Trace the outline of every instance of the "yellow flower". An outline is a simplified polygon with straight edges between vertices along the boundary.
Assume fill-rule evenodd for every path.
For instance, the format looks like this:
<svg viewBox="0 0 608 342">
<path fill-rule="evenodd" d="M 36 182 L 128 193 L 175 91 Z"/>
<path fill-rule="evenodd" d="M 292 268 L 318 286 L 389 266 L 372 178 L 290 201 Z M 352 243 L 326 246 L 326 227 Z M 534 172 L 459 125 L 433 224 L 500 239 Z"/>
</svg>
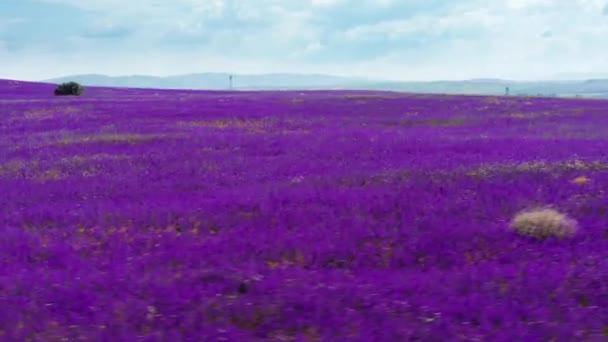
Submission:
<svg viewBox="0 0 608 342">
<path fill-rule="evenodd" d="M 590 179 L 584 176 L 580 176 L 576 178 L 571 182 L 577 185 L 582 185 L 587 184 L 590 180 Z"/>
</svg>

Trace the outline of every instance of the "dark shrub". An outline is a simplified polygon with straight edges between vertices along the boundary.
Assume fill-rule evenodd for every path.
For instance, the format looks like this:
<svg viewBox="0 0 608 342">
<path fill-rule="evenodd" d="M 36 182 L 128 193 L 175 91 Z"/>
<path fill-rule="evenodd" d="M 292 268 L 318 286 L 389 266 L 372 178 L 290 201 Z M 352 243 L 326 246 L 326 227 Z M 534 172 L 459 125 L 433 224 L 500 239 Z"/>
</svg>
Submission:
<svg viewBox="0 0 608 342">
<path fill-rule="evenodd" d="M 84 90 L 84 88 L 79 84 L 75 82 L 68 82 L 58 85 L 58 86 L 55 90 L 55 95 L 62 96 L 79 96 L 83 94 Z"/>
</svg>

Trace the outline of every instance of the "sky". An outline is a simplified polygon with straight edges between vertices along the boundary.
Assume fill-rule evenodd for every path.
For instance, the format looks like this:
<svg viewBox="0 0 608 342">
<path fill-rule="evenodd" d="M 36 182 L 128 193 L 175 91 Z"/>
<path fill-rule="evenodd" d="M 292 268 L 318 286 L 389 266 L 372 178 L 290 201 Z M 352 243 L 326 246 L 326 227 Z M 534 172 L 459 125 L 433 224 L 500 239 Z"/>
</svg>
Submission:
<svg viewBox="0 0 608 342">
<path fill-rule="evenodd" d="M 276 72 L 317 73 L 394 80 L 441 80 L 478 78 L 543 79 L 582 74 L 608 74 L 608 0 L 0 0 L 0 78 L 31 80 L 78 74 L 134 75 L 139 74 L 160 76 L 201 72 L 263 73 Z"/>
</svg>

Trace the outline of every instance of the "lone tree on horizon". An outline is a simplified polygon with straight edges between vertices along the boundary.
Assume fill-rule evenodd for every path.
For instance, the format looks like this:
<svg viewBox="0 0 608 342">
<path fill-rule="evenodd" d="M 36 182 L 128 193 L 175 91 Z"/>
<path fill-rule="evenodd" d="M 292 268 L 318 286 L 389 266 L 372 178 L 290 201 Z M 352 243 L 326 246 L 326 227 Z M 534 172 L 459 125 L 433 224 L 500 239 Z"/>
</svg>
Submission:
<svg viewBox="0 0 608 342">
<path fill-rule="evenodd" d="M 68 82 L 58 85 L 54 92 L 55 96 L 79 96 L 83 94 L 84 90 L 84 89 L 81 85 L 76 82 Z"/>
</svg>

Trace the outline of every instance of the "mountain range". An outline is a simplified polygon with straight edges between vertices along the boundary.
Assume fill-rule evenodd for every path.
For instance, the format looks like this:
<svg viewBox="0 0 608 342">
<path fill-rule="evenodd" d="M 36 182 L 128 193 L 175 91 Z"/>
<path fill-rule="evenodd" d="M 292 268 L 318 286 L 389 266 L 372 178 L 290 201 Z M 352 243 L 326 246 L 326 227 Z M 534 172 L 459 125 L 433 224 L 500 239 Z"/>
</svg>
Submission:
<svg viewBox="0 0 608 342">
<path fill-rule="evenodd" d="M 478 79 L 455 81 L 388 81 L 317 74 L 304 74 L 274 73 L 273 74 L 243 75 L 233 75 L 232 88 L 236 90 L 307 90 L 330 89 L 348 89 L 385 90 L 424 93 L 502 95 L 508 91 L 509 95 L 542 96 L 608 98 L 608 79 L 521 81 L 514 81 L 498 79 Z M 111 76 L 95 74 L 76 75 L 44 80 L 42 82 L 58 83 L 74 81 L 86 86 L 173 89 L 192 89 L 223 90 L 230 89 L 229 73 L 197 73 L 164 77 L 139 75 L 127 76 Z"/>
</svg>

